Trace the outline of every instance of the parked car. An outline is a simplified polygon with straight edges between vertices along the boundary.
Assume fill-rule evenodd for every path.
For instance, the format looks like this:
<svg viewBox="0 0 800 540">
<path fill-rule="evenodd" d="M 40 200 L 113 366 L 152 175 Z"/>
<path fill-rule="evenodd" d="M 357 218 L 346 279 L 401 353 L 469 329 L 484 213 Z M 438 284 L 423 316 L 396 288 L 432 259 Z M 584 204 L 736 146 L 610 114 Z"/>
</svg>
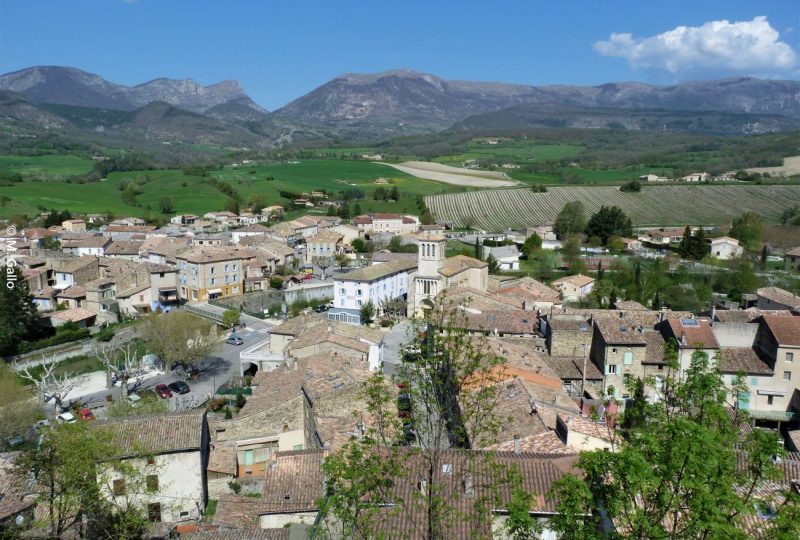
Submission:
<svg viewBox="0 0 800 540">
<path fill-rule="evenodd" d="M 95 420 L 96 418 L 92 411 L 88 408 L 84 408 L 79 411 L 79 414 L 78 419 L 88 421 Z"/>
<path fill-rule="evenodd" d="M 241 337 L 235 336 L 231 336 L 226 339 L 226 343 L 229 344 L 233 345 L 238 346 L 243 344 L 243 340 Z"/>
<path fill-rule="evenodd" d="M 172 392 L 179 394 L 185 394 L 190 392 L 190 386 L 186 382 L 182 381 L 176 381 L 169 384 L 168 387 Z"/>
<path fill-rule="evenodd" d="M 74 415 L 70 412 L 66 412 L 59 414 L 56 418 L 58 422 L 63 424 L 66 423 L 74 423 L 77 421 Z"/>
<path fill-rule="evenodd" d="M 154 390 L 157 395 L 162 398 L 166 399 L 172 397 L 172 393 L 169 387 L 166 384 L 162 383 L 156 386 Z"/>
</svg>

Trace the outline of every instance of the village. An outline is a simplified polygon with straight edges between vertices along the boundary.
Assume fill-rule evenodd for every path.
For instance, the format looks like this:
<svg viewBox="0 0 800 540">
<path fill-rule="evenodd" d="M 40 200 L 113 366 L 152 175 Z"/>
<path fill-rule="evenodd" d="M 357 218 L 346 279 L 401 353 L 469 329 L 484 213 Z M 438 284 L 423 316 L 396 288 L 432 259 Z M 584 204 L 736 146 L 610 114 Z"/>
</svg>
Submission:
<svg viewBox="0 0 800 540">
<path fill-rule="evenodd" d="M 563 237 L 554 226 L 502 232 L 452 230 L 448 223 L 424 225 L 416 215 L 366 214 L 349 219 L 312 213 L 281 222 L 282 207 L 266 207 L 261 214 L 222 212 L 177 215 L 161 228 L 132 217 L 105 221 L 101 215 L 74 216 L 55 226 L 8 231 L 2 237 L 4 262 L 26 286 L 40 320 L 57 335 L 85 330 L 77 343 L 88 355 L 117 355 L 96 378 L 84 375 L 55 401 L 52 388 L 69 383 L 51 368 L 69 360 L 74 341 L 9 355 L 10 364 L 43 391 L 45 417 L 35 429 L 5 445 L 0 521 L 25 528 L 55 511 L 37 502 L 35 485 L 14 480 L 16 447 L 34 443 L 42 431 L 77 422 L 107 433 L 123 447 L 123 459 L 148 478 L 145 492 L 127 492 L 123 473 L 112 472 L 106 498 L 132 497 L 153 523 L 147 538 L 303 538 L 336 516 L 326 511 L 326 459 L 366 436 L 375 419 L 361 389 L 377 374 L 392 382 L 413 363 L 421 336 L 462 332 L 466 341 L 479 343 L 483 356 L 504 360 L 482 384 L 494 387 L 502 424 L 495 438 L 449 436 L 445 447 L 494 452 L 502 462 L 519 467 L 522 485 L 542 496 L 576 463 L 582 450 L 613 449 L 621 434 L 618 416 L 639 399 L 658 403 L 662 381 L 690 373 L 697 352 L 715 364 L 731 396 L 728 407 L 748 414 L 748 428 L 774 434 L 788 452 L 778 465 L 783 477 L 763 488 L 783 498 L 798 488 L 796 472 L 800 466 L 800 367 L 800 296 L 776 286 L 761 287 L 732 298 L 722 295 L 700 312 L 625 299 L 622 291 L 601 293 L 604 272 L 615 272 L 614 257 L 659 259 L 675 252 L 676 245 L 703 234 L 701 227 L 650 228 L 592 246 L 587 240 L 573 258 L 564 253 L 576 236 Z M 179 374 L 151 350 L 130 350 L 139 328 L 182 313 L 211 323 L 215 330 L 205 359 Z M 414 394 L 398 382 L 393 406 L 403 434 L 399 445 L 412 448 L 431 444 Z M 558 276 L 546 283 L 519 272 L 521 262 L 547 250 L 558 254 Z M 745 251 L 737 238 L 717 235 L 701 245 L 703 255 L 724 261 L 741 258 Z M 442 474 L 460 479 L 452 502 L 477 497 L 470 473 L 444 453 Z M 529 514 L 547 530 L 553 506 L 543 496 L 532 505 Z M 135 409 L 140 396 L 149 392 L 169 405 L 154 414 Z M 779 256 L 789 273 L 798 270 L 800 247 Z M 385 530 L 409 530 L 414 523 L 400 515 L 384 522 Z M 629 386 L 630 377 L 655 381 L 653 387 L 638 395 Z M 112 416 L 108 412 L 114 401 L 130 402 L 131 414 Z M 501 508 L 491 512 L 492 530 L 498 529 L 509 513 Z M 119 332 L 104 345 L 99 338 L 115 327 Z M 46 366 L 40 376 L 32 375 L 31 364 Z M 231 531 L 249 531 L 250 536 L 224 536 Z M 748 389 L 734 391 L 745 380 Z"/>
</svg>

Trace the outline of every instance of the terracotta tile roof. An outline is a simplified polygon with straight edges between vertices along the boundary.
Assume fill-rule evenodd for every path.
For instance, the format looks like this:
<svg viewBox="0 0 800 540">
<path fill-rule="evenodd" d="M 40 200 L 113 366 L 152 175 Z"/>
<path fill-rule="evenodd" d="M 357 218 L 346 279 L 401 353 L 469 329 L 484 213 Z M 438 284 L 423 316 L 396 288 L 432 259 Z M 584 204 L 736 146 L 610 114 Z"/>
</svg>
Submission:
<svg viewBox="0 0 800 540">
<path fill-rule="evenodd" d="M 116 232 L 123 233 L 127 232 L 136 233 L 148 233 L 153 231 L 157 228 L 154 226 L 145 226 L 141 225 L 137 226 L 117 225 L 109 225 L 105 227 L 104 231 L 109 233 Z"/>
<path fill-rule="evenodd" d="M 105 247 L 104 253 L 106 256 L 111 255 L 138 255 L 144 243 L 143 241 L 113 241 Z"/>
<path fill-rule="evenodd" d="M 269 228 L 263 225 L 257 223 L 244 227 L 232 230 L 233 233 L 238 232 L 266 233 L 271 232 Z"/>
<path fill-rule="evenodd" d="M 674 337 L 681 348 L 702 348 L 713 349 L 718 348 L 718 343 L 713 333 L 710 321 L 706 319 L 683 318 L 676 320 L 668 320 L 665 328 L 668 334 L 664 337 Z"/>
<path fill-rule="evenodd" d="M 566 446 L 564 442 L 558 437 L 554 431 L 548 429 L 547 431 L 533 435 L 521 437 L 519 441 L 519 452 L 547 454 L 574 454 L 574 450 Z M 492 450 L 503 452 L 513 452 L 515 448 L 515 443 L 512 437 L 512 439 L 491 447 Z"/>
<path fill-rule="evenodd" d="M 488 267 L 487 263 L 474 258 L 463 255 L 457 255 L 452 257 L 447 258 L 439 268 L 439 273 L 447 277 L 451 277 L 463 271 L 471 268 L 480 269 Z"/>
<path fill-rule="evenodd" d="M 344 237 L 343 235 L 332 231 L 324 230 L 319 232 L 306 240 L 306 243 L 337 243 L 341 241 Z"/>
<path fill-rule="evenodd" d="M 387 250 L 384 250 L 373 253 L 372 258 L 372 263 L 378 263 L 391 262 L 400 260 L 407 261 L 412 261 L 416 262 L 418 257 L 417 253 L 407 253 L 403 252 L 397 253 L 391 252 Z"/>
<path fill-rule="evenodd" d="M 646 341 L 645 359 L 642 362 L 646 364 L 665 364 L 664 358 L 666 342 L 663 336 L 660 332 L 652 332 L 645 332 L 644 334 Z"/>
<path fill-rule="evenodd" d="M 97 258 L 93 256 L 87 255 L 76 258 L 72 257 L 54 260 L 52 264 L 53 267 L 56 272 L 73 273 L 86 267 L 97 263 Z"/>
<path fill-rule="evenodd" d="M 232 475 L 236 475 L 236 449 L 231 446 L 217 444 L 210 449 L 207 470 Z"/>
<path fill-rule="evenodd" d="M 87 235 L 82 238 L 62 241 L 62 248 L 94 248 L 103 247 L 111 243 L 111 239 L 98 235 Z"/>
<path fill-rule="evenodd" d="M 401 260 L 373 265 L 368 266 L 337 276 L 337 280 L 361 282 L 370 282 L 396 274 L 413 270 L 417 267 L 416 259 L 412 261 Z"/>
<path fill-rule="evenodd" d="M 786 253 L 787 256 L 800 257 L 800 247 L 797 247 Z"/>
<path fill-rule="evenodd" d="M 56 298 L 64 298 L 73 299 L 82 298 L 86 296 L 86 289 L 84 286 L 76 285 L 68 288 L 56 294 Z"/>
<path fill-rule="evenodd" d="M 51 318 L 56 318 L 62 320 L 74 322 L 78 322 L 90 319 L 96 317 L 96 314 L 83 308 L 74 308 L 60 311 L 56 311 L 51 314 Z"/>
<path fill-rule="evenodd" d="M 554 357 L 546 356 L 544 359 L 545 363 L 555 372 L 557 376 L 563 380 L 581 380 L 583 377 L 583 366 L 586 365 L 586 380 L 603 380 L 603 375 L 592 361 L 587 359 L 584 363 L 584 357 L 574 357 L 564 356 Z"/>
<path fill-rule="evenodd" d="M 641 303 L 635 301 L 629 300 L 620 300 L 622 301 L 617 301 L 615 305 L 616 309 L 627 311 L 648 311 L 649 309 Z"/>
<path fill-rule="evenodd" d="M 289 540 L 290 529 L 287 527 L 276 529 L 254 529 L 250 530 L 230 529 L 221 528 L 213 531 L 200 531 L 180 534 L 180 540 Z"/>
<path fill-rule="evenodd" d="M 532 402 L 534 398 L 519 379 L 515 378 L 510 380 L 498 383 L 496 387 L 496 396 L 493 402 L 495 415 L 502 424 L 498 437 L 488 442 L 479 438 L 470 440 L 470 447 L 474 449 L 491 448 L 499 442 L 503 442 L 516 436 L 526 437 L 544 432 L 548 430 L 543 420 L 536 414 L 532 414 Z M 469 420 L 467 422 L 467 432 L 471 433 Z"/>
<path fill-rule="evenodd" d="M 523 303 L 519 298 L 511 296 L 504 296 L 482 291 L 473 288 L 463 287 L 454 287 L 447 290 L 446 295 L 447 302 L 453 305 L 460 305 L 477 311 L 514 308 L 515 309 L 522 309 Z"/>
<path fill-rule="evenodd" d="M 800 297 L 786 290 L 776 287 L 765 287 L 756 290 L 757 295 L 773 302 L 785 305 L 792 309 L 800 307 Z"/>
<path fill-rule="evenodd" d="M 485 310 L 480 313 L 473 313 L 465 310 L 463 318 L 459 318 L 459 325 L 464 325 L 468 330 L 485 332 L 501 334 L 536 334 L 538 327 L 538 318 L 536 312 L 528 310 L 520 310 L 512 309 L 502 310 L 495 309 L 491 310 Z"/>
<path fill-rule="evenodd" d="M 595 322 L 595 327 L 602 337 L 603 341 L 607 344 L 642 345 L 646 345 L 646 339 L 642 331 L 639 331 L 639 327 L 632 327 L 624 320 L 617 321 L 609 320 L 599 320 Z"/>
<path fill-rule="evenodd" d="M 135 416 L 97 421 L 93 423 L 93 427 L 108 431 L 115 442 L 121 449 L 123 456 L 131 456 L 143 453 L 164 453 L 188 451 L 199 451 L 201 447 L 202 437 L 205 421 L 205 411 L 190 410 L 186 412 Z"/>
<path fill-rule="evenodd" d="M 202 246 L 195 247 L 188 251 L 177 255 L 177 258 L 188 262 L 201 264 L 226 261 L 248 259 L 255 258 L 255 253 L 251 250 L 237 247 L 221 246 Z"/>
<path fill-rule="evenodd" d="M 773 370 L 760 356 L 757 351 L 751 348 L 720 348 L 720 368 L 723 373 L 736 373 L 742 371 L 751 375 L 773 375 Z"/>
<path fill-rule="evenodd" d="M 794 315 L 788 310 L 764 310 L 755 307 L 742 310 L 717 310 L 714 315 L 714 320 L 721 322 L 751 322 L 763 315 L 783 316 L 790 317 Z"/>
<path fill-rule="evenodd" d="M 18 476 L 15 468 L 14 461 L 19 454 L 18 452 L 8 452 L 0 454 L 0 520 L 13 516 L 35 505 L 34 500 L 23 500 L 24 496 L 30 494 L 32 490 L 27 488 L 29 483 L 26 478 Z"/>
<path fill-rule="evenodd" d="M 555 302 L 559 302 L 559 293 L 546 285 L 530 277 L 525 277 L 520 279 L 516 285 L 505 288 L 499 289 L 495 294 L 503 296 L 514 296 L 534 301 Z"/>
<path fill-rule="evenodd" d="M 767 315 L 762 317 L 764 323 L 779 345 L 783 346 L 800 347 L 800 317 L 787 317 Z"/>
<path fill-rule="evenodd" d="M 587 285 L 595 281 L 595 279 L 589 276 L 587 276 L 580 274 L 575 275 L 566 276 L 553 281 L 553 285 L 558 285 L 564 283 L 569 283 L 577 287 L 582 287 Z"/>
<path fill-rule="evenodd" d="M 325 454 L 323 450 L 299 450 L 301 451 L 278 452 L 274 454 L 273 461 L 268 465 L 264 480 L 260 510 L 263 513 L 278 513 L 312 511 L 317 510 L 317 501 L 324 496 L 324 484 L 322 466 Z"/>
</svg>

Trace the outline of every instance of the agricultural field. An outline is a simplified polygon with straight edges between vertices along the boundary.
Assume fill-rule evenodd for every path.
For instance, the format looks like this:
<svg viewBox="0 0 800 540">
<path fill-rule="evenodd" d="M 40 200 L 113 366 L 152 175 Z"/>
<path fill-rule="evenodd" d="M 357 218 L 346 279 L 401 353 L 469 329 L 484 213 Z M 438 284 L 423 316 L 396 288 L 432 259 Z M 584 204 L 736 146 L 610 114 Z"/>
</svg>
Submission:
<svg viewBox="0 0 800 540">
<path fill-rule="evenodd" d="M 578 200 L 583 202 L 589 215 L 604 205 L 617 205 L 628 214 L 636 226 L 725 225 L 730 224 L 732 218 L 751 210 L 770 220 L 777 221 L 782 211 L 795 205 L 800 201 L 800 185 L 751 185 L 703 186 L 669 185 L 664 186 L 647 186 L 639 193 L 622 193 L 617 187 L 605 186 L 590 187 L 586 186 L 550 187 L 546 193 L 535 193 L 529 189 L 488 190 L 426 197 L 426 203 L 436 220 L 453 222 L 458 227 L 474 227 L 494 231 L 553 223 L 565 203 Z"/>
<path fill-rule="evenodd" d="M 42 155 L 40 156 L 0 156 L 0 171 L 18 173 L 27 178 L 47 178 L 57 180 L 90 172 L 94 164 L 93 160 L 71 155 Z"/>
<path fill-rule="evenodd" d="M 492 188 L 509 187 L 517 185 L 516 181 L 509 180 L 505 174 L 500 172 L 467 169 L 434 163 L 415 161 L 411 161 L 398 164 L 384 164 L 402 172 L 421 178 L 458 186 L 480 188 Z"/>
<path fill-rule="evenodd" d="M 67 208 L 76 212 L 110 212 L 116 215 L 146 216 L 159 213 L 159 201 L 165 197 L 172 197 L 175 212 L 200 214 L 224 208 L 226 197 L 209 184 L 209 179 L 216 178 L 230 183 L 244 202 L 253 194 L 261 194 L 266 204 L 287 204 L 278 193 L 282 190 L 298 193 L 320 190 L 336 192 L 352 187 L 362 188 L 368 199 L 359 202 L 362 211 L 417 212 L 416 196 L 450 192 L 459 188 L 431 181 L 423 180 L 379 164 L 365 161 L 331 160 L 311 160 L 307 161 L 268 164 L 211 171 L 208 178 L 183 174 L 182 170 L 172 169 L 110 173 L 105 181 L 83 184 L 60 181 L 47 168 L 46 181 L 28 181 L 10 186 L 0 186 L 0 197 L 9 197 L 0 206 L 0 218 L 16 215 L 33 215 L 41 208 Z M 379 186 L 389 191 L 396 184 L 401 195 L 400 201 L 374 201 L 371 196 Z M 121 185 L 123 181 L 141 192 L 136 198 L 138 207 L 123 203 Z M 385 177 L 391 184 L 380 186 L 374 183 L 378 177 Z"/>
<path fill-rule="evenodd" d="M 585 148 L 580 145 L 550 143 L 529 139 L 516 138 L 508 140 L 501 139 L 495 144 L 490 144 L 484 140 L 474 140 L 467 143 L 467 150 L 462 153 L 437 157 L 434 161 L 447 164 L 461 163 L 470 160 L 492 160 L 502 163 L 515 163 L 539 161 L 559 160 L 576 156 Z"/>
</svg>

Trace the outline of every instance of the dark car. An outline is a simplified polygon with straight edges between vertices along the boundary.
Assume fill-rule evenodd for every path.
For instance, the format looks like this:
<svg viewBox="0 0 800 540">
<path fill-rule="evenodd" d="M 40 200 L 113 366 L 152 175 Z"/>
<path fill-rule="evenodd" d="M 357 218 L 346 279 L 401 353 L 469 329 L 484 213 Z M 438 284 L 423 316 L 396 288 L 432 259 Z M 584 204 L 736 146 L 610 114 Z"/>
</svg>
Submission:
<svg viewBox="0 0 800 540">
<path fill-rule="evenodd" d="M 226 339 L 226 343 L 229 344 L 233 345 L 238 346 L 243 344 L 243 340 L 241 337 L 235 336 L 231 336 Z"/>
<path fill-rule="evenodd" d="M 190 392 L 190 387 L 186 382 L 182 381 L 176 381 L 169 384 L 168 387 L 171 391 L 180 394 L 185 394 Z"/>
<path fill-rule="evenodd" d="M 172 397 L 172 393 L 169 387 L 166 384 L 162 383 L 156 386 L 154 390 L 157 395 L 162 398 L 166 399 Z"/>
</svg>

